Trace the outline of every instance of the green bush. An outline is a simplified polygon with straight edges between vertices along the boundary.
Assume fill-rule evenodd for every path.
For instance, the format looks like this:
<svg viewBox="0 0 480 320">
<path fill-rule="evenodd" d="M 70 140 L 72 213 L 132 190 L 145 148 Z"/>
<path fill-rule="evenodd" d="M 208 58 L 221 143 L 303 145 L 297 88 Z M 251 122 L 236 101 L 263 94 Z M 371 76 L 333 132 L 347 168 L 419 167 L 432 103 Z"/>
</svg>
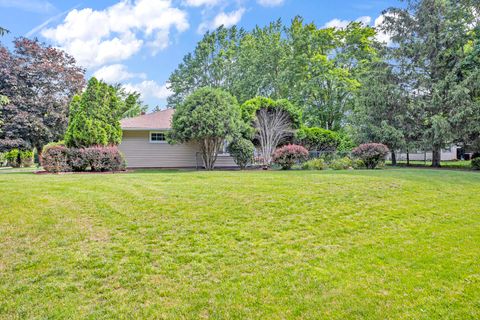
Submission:
<svg viewBox="0 0 480 320">
<path fill-rule="evenodd" d="M 33 151 L 25 150 L 26 151 L 21 151 L 19 152 L 20 160 L 20 165 L 23 167 L 29 167 L 33 166 L 34 162 L 34 153 Z"/>
<path fill-rule="evenodd" d="M 20 151 L 17 149 L 12 149 L 5 154 L 5 158 L 7 162 L 7 166 L 14 167 L 12 168 L 17 168 L 21 166 L 20 155 Z"/>
<path fill-rule="evenodd" d="M 332 152 L 336 151 L 341 142 L 339 135 L 336 132 L 317 127 L 303 127 L 297 131 L 295 137 L 295 143 L 303 146 L 310 151 L 328 151 Z"/>
<path fill-rule="evenodd" d="M 480 170 L 480 157 L 476 157 L 478 158 L 474 158 L 471 162 L 471 167 L 475 170 Z"/>
<path fill-rule="evenodd" d="M 252 162 L 255 148 L 252 142 L 249 140 L 242 138 L 234 141 L 228 145 L 227 150 L 234 160 L 237 165 L 243 170 L 248 164 Z"/>
<path fill-rule="evenodd" d="M 5 159 L 6 153 L 0 153 L 0 167 L 5 166 L 6 164 L 6 157 Z"/>
<path fill-rule="evenodd" d="M 350 158 L 346 157 L 338 159 L 332 161 L 329 165 L 330 168 L 334 170 L 344 170 L 349 169 L 353 167 L 353 162 Z"/>
<path fill-rule="evenodd" d="M 355 169 L 366 169 L 366 166 L 363 160 L 359 159 L 353 159 L 352 162 L 352 167 Z"/>
<path fill-rule="evenodd" d="M 316 158 L 303 163 L 302 168 L 304 170 L 323 170 L 327 168 L 327 166 L 324 160 L 320 158 Z"/>
</svg>

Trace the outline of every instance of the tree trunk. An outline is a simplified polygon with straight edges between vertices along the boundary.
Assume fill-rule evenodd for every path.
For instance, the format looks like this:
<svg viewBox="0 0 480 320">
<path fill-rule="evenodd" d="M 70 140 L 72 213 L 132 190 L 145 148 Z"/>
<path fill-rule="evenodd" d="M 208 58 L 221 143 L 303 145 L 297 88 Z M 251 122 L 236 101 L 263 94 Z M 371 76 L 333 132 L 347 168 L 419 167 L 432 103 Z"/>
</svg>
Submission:
<svg viewBox="0 0 480 320">
<path fill-rule="evenodd" d="M 38 147 L 35 147 L 37 151 L 38 159 L 38 166 L 39 168 L 42 164 L 42 157 L 43 147 L 42 147 L 36 146 Z"/>
<path fill-rule="evenodd" d="M 395 151 L 393 151 L 392 150 L 391 155 L 392 166 L 397 166 L 397 162 L 396 155 Z"/>
<path fill-rule="evenodd" d="M 439 147 L 434 146 L 432 153 L 432 167 L 441 167 L 441 148 Z"/>
<path fill-rule="evenodd" d="M 409 150 L 407 149 L 406 157 L 407 159 L 407 166 L 410 166 L 410 159 Z"/>
</svg>

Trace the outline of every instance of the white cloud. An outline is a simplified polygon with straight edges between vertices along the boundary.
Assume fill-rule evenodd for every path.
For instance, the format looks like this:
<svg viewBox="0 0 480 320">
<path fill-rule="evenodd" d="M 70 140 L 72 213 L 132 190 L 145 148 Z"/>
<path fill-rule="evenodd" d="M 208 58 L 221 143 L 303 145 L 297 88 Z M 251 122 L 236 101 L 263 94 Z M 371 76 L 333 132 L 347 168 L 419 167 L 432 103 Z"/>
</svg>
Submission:
<svg viewBox="0 0 480 320">
<path fill-rule="evenodd" d="M 328 22 L 323 26 L 326 28 L 335 28 L 342 29 L 347 27 L 352 21 L 348 20 L 333 19 Z M 363 16 L 356 19 L 355 22 L 360 22 L 365 25 L 370 25 L 372 18 L 368 16 Z"/>
<path fill-rule="evenodd" d="M 198 28 L 198 33 L 203 33 L 207 31 L 207 30 L 211 30 L 219 27 L 223 25 L 225 27 L 230 27 L 239 23 L 245 12 L 244 7 L 239 9 L 228 13 L 224 12 L 221 12 L 215 16 L 212 21 L 206 21 L 200 24 Z"/>
<path fill-rule="evenodd" d="M 145 80 L 140 83 L 134 84 L 125 84 L 124 86 L 126 90 L 131 92 L 135 91 L 140 93 L 143 99 L 154 98 L 163 100 L 169 97 L 173 93 L 168 88 L 168 84 L 161 85 L 156 82 L 152 80 Z"/>
<path fill-rule="evenodd" d="M 257 0 L 258 4 L 259 4 L 266 7 L 273 7 L 282 5 L 284 2 L 284 0 Z"/>
<path fill-rule="evenodd" d="M 96 71 L 94 74 L 95 77 L 108 83 L 118 83 L 122 81 L 127 80 L 134 78 L 139 78 L 146 79 L 146 75 L 143 73 L 132 73 L 128 71 L 126 66 L 122 64 L 112 64 L 114 65 L 105 66 Z"/>
<path fill-rule="evenodd" d="M 385 20 L 385 16 L 383 15 L 381 15 L 375 19 L 374 23 L 374 27 L 375 27 L 377 31 L 377 35 L 376 37 L 378 41 L 386 43 L 388 45 L 392 44 L 391 43 L 391 36 L 387 33 L 379 29 L 379 28 L 384 21 Z"/>
<path fill-rule="evenodd" d="M 42 0 L 0 0 L 0 7 L 13 8 L 31 12 L 42 13 L 47 13 L 55 11 L 55 7 L 48 1 Z"/>
<path fill-rule="evenodd" d="M 169 36 L 172 29 L 182 32 L 189 28 L 186 12 L 171 6 L 171 0 L 139 0 L 133 1 L 123 0 L 118 3 L 103 10 L 95 10 L 88 8 L 70 11 L 61 24 L 54 28 L 44 29 L 41 34 L 74 56 L 80 64 L 89 67 L 102 65 L 127 59 L 141 50 L 145 44 L 156 52 L 169 46 Z"/>
<path fill-rule="evenodd" d="M 213 6 L 217 5 L 222 1 L 220 0 L 185 0 L 184 3 L 185 5 L 193 7 L 209 6 Z"/>
</svg>

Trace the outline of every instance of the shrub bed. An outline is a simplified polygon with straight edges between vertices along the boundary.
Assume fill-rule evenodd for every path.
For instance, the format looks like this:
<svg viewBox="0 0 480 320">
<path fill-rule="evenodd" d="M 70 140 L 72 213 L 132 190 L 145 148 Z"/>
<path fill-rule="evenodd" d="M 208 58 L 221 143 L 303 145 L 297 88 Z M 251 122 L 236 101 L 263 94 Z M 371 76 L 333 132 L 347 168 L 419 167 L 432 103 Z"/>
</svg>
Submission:
<svg viewBox="0 0 480 320">
<path fill-rule="evenodd" d="M 42 160 L 42 167 L 48 172 L 56 173 L 61 172 L 84 172 L 89 170 L 97 172 L 116 171 L 120 171 L 125 170 L 126 164 L 123 156 L 116 146 L 110 146 L 106 147 L 100 146 L 85 148 L 70 148 L 60 145 L 51 145 L 44 148 Z"/>
</svg>

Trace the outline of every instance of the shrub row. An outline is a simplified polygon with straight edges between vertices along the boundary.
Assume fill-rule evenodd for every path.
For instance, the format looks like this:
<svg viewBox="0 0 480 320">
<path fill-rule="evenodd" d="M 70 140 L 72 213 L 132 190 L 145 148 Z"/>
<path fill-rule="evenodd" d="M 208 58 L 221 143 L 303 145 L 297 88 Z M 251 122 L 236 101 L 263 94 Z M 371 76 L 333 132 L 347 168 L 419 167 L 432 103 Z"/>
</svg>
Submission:
<svg viewBox="0 0 480 320">
<path fill-rule="evenodd" d="M 363 169 L 366 167 L 364 163 L 361 159 L 352 159 L 348 157 L 343 157 L 345 158 L 333 159 L 329 161 L 325 161 L 325 159 L 319 158 L 313 159 L 303 163 L 302 168 L 304 170 L 324 170 L 329 168 L 335 170 L 359 169 Z"/>
<path fill-rule="evenodd" d="M 353 150 L 352 154 L 353 158 L 348 157 L 338 158 L 331 158 L 328 154 L 326 159 L 319 158 L 307 161 L 309 153 L 304 147 L 297 145 L 287 145 L 277 149 L 273 156 L 273 162 L 278 165 L 283 169 L 290 169 L 295 163 L 303 163 L 301 168 L 308 170 L 322 170 L 328 167 L 335 170 L 343 170 L 352 168 L 357 169 L 363 168 L 374 169 L 384 164 L 385 158 L 389 151 L 386 145 L 374 143 L 363 144 Z"/>
<path fill-rule="evenodd" d="M 81 172 L 89 170 L 97 172 L 114 171 L 120 171 L 125 170 L 126 164 L 123 156 L 116 146 L 102 147 L 104 146 L 98 146 L 86 148 L 68 148 L 62 145 L 51 145 L 45 147 L 42 156 L 42 167 L 48 172 L 58 173 L 59 172 Z"/>
</svg>

